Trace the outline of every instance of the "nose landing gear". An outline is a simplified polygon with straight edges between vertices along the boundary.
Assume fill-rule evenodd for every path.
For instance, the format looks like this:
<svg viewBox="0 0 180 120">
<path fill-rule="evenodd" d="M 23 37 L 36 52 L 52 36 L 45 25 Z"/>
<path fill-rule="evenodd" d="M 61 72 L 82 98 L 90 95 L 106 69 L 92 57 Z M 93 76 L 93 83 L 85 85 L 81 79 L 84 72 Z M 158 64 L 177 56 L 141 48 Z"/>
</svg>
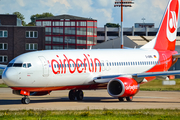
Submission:
<svg viewBox="0 0 180 120">
<path fill-rule="evenodd" d="M 21 99 L 21 103 L 24 104 L 29 104 L 30 102 L 30 98 L 27 96 L 25 96 Z"/>
<path fill-rule="evenodd" d="M 79 91 L 75 90 L 70 90 L 69 93 L 69 100 L 74 101 L 77 97 L 78 102 L 79 101 L 83 100 L 84 95 L 82 90 L 77 90 Z"/>
</svg>

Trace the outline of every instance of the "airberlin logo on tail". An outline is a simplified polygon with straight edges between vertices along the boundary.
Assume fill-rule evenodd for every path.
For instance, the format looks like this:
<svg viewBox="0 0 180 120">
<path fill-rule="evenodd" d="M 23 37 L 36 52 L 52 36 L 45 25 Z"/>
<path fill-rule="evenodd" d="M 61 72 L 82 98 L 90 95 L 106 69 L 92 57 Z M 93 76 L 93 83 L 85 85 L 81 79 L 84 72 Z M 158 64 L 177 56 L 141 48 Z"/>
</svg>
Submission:
<svg viewBox="0 0 180 120">
<path fill-rule="evenodd" d="M 82 72 L 86 73 L 87 71 L 92 72 L 97 72 L 98 70 L 98 66 L 99 68 L 99 72 L 101 72 L 101 64 L 98 58 L 91 58 L 89 54 L 83 54 L 84 58 L 82 59 L 77 58 L 74 60 L 70 58 L 69 58 L 64 54 L 63 53 L 63 58 L 59 59 L 61 58 L 57 55 L 56 54 L 56 59 L 52 59 L 51 62 L 51 67 L 54 74 L 64 74 L 68 71 L 65 69 L 69 69 L 69 72 L 72 74 L 76 72 L 77 71 L 78 73 L 82 73 Z"/>
<path fill-rule="evenodd" d="M 178 21 L 179 7 L 179 1 L 177 0 L 172 0 L 167 11 L 168 12 L 167 15 L 168 13 L 167 18 L 167 30 L 166 28 L 167 33 L 167 37 L 169 41 L 173 42 L 176 38 L 176 34 Z"/>
</svg>

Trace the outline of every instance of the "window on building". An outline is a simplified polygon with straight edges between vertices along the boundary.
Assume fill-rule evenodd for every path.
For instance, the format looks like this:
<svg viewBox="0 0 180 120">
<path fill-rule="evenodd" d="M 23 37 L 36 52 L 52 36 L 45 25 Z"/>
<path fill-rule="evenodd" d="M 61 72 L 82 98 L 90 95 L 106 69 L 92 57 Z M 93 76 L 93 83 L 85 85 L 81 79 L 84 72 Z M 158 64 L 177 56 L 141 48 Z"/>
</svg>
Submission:
<svg viewBox="0 0 180 120">
<path fill-rule="evenodd" d="M 94 37 L 95 41 L 94 39 L 94 44 L 97 44 L 97 37 Z"/>
<path fill-rule="evenodd" d="M 86 26 L 86 22 L 77 22 L 77 26 Z"/>
<path fill-rule="evenodd" d="M 87 40 L 87 44 L 93 44 L 93 37 L 88 37 Z"/>
<path fill-rule="evenodd" d="M 36 31 L 26 31 L 26 38 L 37 38 L 38 36 L 38 32 Z"/>
<path fill-rule="evenodd" d="M 94 22 L 94 23 L 97 28 L 97 22 Z"/>
<path fill-rule="evenodd" d="M 97 28 L 94 28 L 94 34 L 96 37 L 97 33 Z"/>
<path fill-rule="evenodd" d="M 65 22 L 65 26 L 71 26 L 70 22 L 68 21 L 69 22 Z"/>
<path fill-rule="evenodd" d="M 64 49 L 75 49 L 75 45 L 67 45 L 69 46 L 64 46 Z"/>
<path fill-rule="evenodd" d="M 0 63 L 7 63 L 8 61 L 8 57 L 5 55 L 0 55 Z"/>
<path fill-rule="evenodd" d="M 51 35 L 51 27 L 46 27 L 45 30 L 45 35 Z"/>
<path fill-rule="evenodd" d="M 51 46 L 50 45 L 46 45 L 45 48 L 45 50 L 51 50 Z"/>
<path fill-rule="evenodd" d="M 87 26 L 94 26 L 93 23 L 95 22 L 89 22 L 88 21 Z"/>
<path fill-rule="evenodd" d="M 65 39 L 65 45 L 66 43 L 71 44 L 75 44 L 75 37 L 74 36 L 68 37 L 70 36 L 66 36 Z"/>
<path fill-rule="evenodd" d="M 45 37 L 45 44 L 51 44 L 51 37 Z"/>
<path fill-rule="evenodd" d="M 65 27 L 65 35 L 75 35 L 75 27 Z"/>
<path fill-rule="evenodd" d="M 8 32 L 5 30 L 0 30 L 0 37 L 7 37 L 8 36 Z"/>
<path fill-rule="evenodd" d="M 63 22 L 58 21 L 54 21 L 53 24 L 53 26 L 63 26 Z"/>
<path fill-rule="evenodd" d="M 36 24 L 36 26 L 42 26 L 41 23 L 41 21 L 37 21 Z"/>
<path fill-rule="evenodd" d="M 87 31 L 87 35 L 93 35 L 93 28 L 87 28 L 88 30 Z"/>
<path fill-rule="evenodd" d="M 86 37 L 77 37 L 77 44 L 86 44 Z"/>
<path fill-rule="evenodd" d="M 63 27 L 53 27 L 53 35 L 63 35 Z"/>
<path fill-rule="evenodd" d="M 6 43 L 0 43 L 0 50 L 7 50 L 8 48 L 8 44 Z"/>
<path fill-rule="evenodd" d="M 71 22 L 71 26 L 75 26 L 75 22 Z"/>
<path fill-rule="evenodd" d="M 86 28 L 77 28 L 77 35 L 86 35 Z"/>
<path fill-rule="evenodd" d="M 63 37 L 53 37 L 53 44 L 63 44 Z"/>
<path fill-rule="evenodd" d="M 38 44 L 36 43 L 26 43 L 26 50 L 37 50 L 38 48 Z"/>
<path fill-rule="evenodd" d="M 51 21 L 43 21 L 43 26 L 51 26 Z"/>
<path fill-rule="evenodd" d="M 56 50 L 63 49 L 63 46 L 61 45 L 59 46 L 53 46 L 53 50 Z"/>
</svg>

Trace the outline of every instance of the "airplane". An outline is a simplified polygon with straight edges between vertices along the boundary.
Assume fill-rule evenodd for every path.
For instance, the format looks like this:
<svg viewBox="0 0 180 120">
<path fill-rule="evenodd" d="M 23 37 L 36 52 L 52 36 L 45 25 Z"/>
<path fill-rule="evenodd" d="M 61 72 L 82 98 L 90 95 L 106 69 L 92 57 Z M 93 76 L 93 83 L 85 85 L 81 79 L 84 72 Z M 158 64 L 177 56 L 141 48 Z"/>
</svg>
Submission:
<svg viewBox="0 0 180 120">
<path fill-rule="evenodd" d="M 83 100 L 84 95 L 83 90 L 89 90 L 106 89 L 110 96 L 117 98 L 120 102 L 125 100 L 132 101 L 134 96 L 138 93 L 141 84 L 151 81 L 157 78 L 167 80 L 169 75 L 176 75 L 180 74 L 180 70 L 172 71 L 168 71 L 169 68 L 176 63 L 180 55 L 175 49 L 176 38 L 179 14 L 179 0 L 169 0 L 167 7 L 157 34 L 154 39 L 140 48 L 136 49 L 111 49 L 67 50 L 50 50 L 36 51 L 23 54 L 15 58 L 6 66 L 1 66 L 0 68 L 5 70 L 2 75 L 3 82 L 13 89 L 13 94 L 25 96 L 21 100 L 22 104 L 29 104 L 30 100 L 29 96 L 38 96 L 50 94 L 52 91 L 63 90 L 69 90 L 69 98 L 71 101 L 78 100 Z"/>
</svg>

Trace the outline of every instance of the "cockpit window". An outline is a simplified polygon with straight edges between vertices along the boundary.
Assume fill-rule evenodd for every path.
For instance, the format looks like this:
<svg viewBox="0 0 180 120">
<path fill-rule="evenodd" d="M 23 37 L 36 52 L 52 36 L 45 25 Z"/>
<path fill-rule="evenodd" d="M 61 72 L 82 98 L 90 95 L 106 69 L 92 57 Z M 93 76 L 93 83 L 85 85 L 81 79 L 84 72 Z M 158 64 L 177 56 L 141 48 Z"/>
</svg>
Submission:
<svg viewBox="0 0 180 120">
<path fill-rule="evenodd" d="M 9 63 L 7 67 L 12 67 L 14 63 Z"/>
<path fill-rule="evenodd" d="M 13 67 L 22 67 L 22 63 L 14 63 Z"/>
<path fill-rule="evenodd" d="M 26 63 L 25 64 L 24 62 L 23 67 L 26 68 Z"/>
<path fill-rule="evenodd" d="M 30 68 L 32 66 L 31 63 L 27 63 L 28 68 Z"/>
<path fill-rule="evenodd" d="M 32 66 L 31 63 L 23 63 L 22 67 L 23 66 L 25 68 L 30 68 Z"/>
</svg>

